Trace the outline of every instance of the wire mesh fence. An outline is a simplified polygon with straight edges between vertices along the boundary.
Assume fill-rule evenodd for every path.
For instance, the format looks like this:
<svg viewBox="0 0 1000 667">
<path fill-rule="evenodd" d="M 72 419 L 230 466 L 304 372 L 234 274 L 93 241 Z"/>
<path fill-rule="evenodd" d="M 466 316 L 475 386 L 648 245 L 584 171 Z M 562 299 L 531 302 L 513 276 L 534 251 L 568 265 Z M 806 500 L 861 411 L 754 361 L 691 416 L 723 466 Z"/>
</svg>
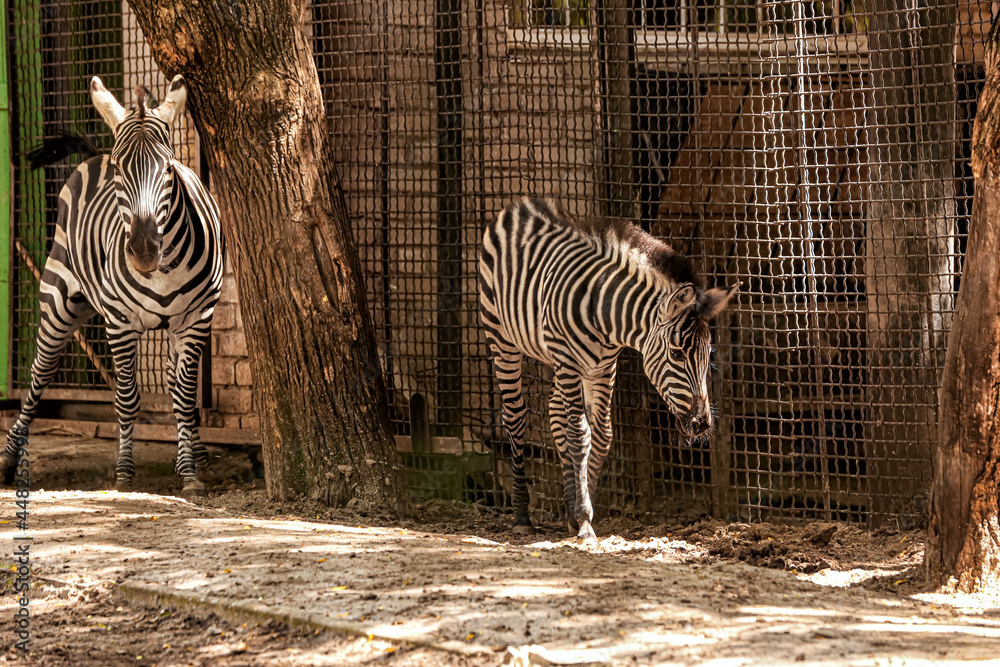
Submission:
<svg viewBox="0 0 1000 667">
<path fill-rule="evenodd" d="M 989 21 L 990 4 L 966 0 L 950 5 L 910 0 L 585 0 L 313 0 L 307 17 L 336 153 L 363 260 L 396 432 L 414 493 L 508 506 L 511 483 L 507 441 L 477 312 L 476 255 L 483 223 L 519 194 L 552 196 L 574 215 L 626 217 L 695 259 L 711 285 L 744 281 L 738 300 L 714 324 L 715 353 L 710 381 L 718 424 L 711 437 L 690 446 L 677 437 L 673 418 L 630 354 L 620 362 L 614 413 L 616 438 L 597 496 L 597 512 L 668 519 L 839 520 L 862 524 L 919 524 L 925 515 L 936 423 L 936 395 L 972 205 L 968 143 L 982 79 L 982 36 Z M 131 35 L 124 4 L 68 2 L 108 13 L 106 32 L 88 31 L 93 57 L 56 59 L 50 30 L 19 0 L 11 7 L 15 78 L 21 112 L 15 146 L 25 146 L 56 125 L 47 119 L 52 75 L 67 89 L 132 57 L 128 37 L 117 52 L 113 34 Z M 547 424 L 549 369 L 529 361 L 525 391 L 529 401 L 528 473 L 535 510 L 562 514 L 562 473 Z M 40 242 L 46 188 L 65 177 L 48 171 L 44 183 L 21 167 L 17 171 L 18 234 Z M 18 293 L 19 319 L 31 322 L 28 287 Z M 85 63 L 79 77 L 64 63 L 47 75 L 48 61 Z"/>
<path fill-rule="evenodd" d="M 37 271 L 41 271 L 53 237 L 59 191 L 75 167 L 88 156 L 79 155 L 43 169 L 30 169 L 25 155 L 44 141 L 66 134 L 80 135 L 93 153 L 109 153 L 113 138 L 92 105 L 88 91 L 91 77 L 99 75 L 106 86 L 126 105 L 132 104 L 132 89 L 142 85 L 151 92 L 153 101 L 166 92 L 166 81 L 155 65 L 133 15 L 124 2 L 100 0 L 65 0 L 38 2 L 15 0 L 11 4 L 9 33 L 14 107 L 12 117 L 14 180 L 14 312 L 12 316 L 12 383 L 14 390 L 30 387 L 30 367 L 34 357 L 39 316 Z M 103 321 L 94 320 L 80 330 L 86 345 L 73 341 L 66 349 L 60 373 L 50 386 L 54 389 L 105 391 L 114 381 L 114 363 L 104 337 Z M 165 375 L 167 340 L 164 332 L 149 332 L 140 344 L 139 388 L 147 394 L 168 394 Z M 198 169 L 198 144 L 193 125 L 186 114 L 173 128 L 175 156 L 186 165 Z"/>
<path fill-rule="evenodd" d="M 615 404 L 616 440 L 597 503 L 607 512 L 689 518 L 707 514 L 745 520 L 833 519 L 860 523 L 920 523 L 925 514 L 936 419 L 936 395 L 967 229 L 972 185 L 968 167 L 968 141 L 981 74 L 981 40 L 990 7 L 964 1 L 954 5 L 877 0 L 802 1 L 566 0 L 389 0 L 375 3 L 314 2 L 312 17 L 332 132 L 350 191 L 399 435 L 411 434 L 411 423 L 430 423 L 431 438 L 459 437 L 466 451 L 495 454 L 494 475 L 484 491 L 466 475 L 468 497 L 507 503 L 510 482 L 497 393 L 476 319 L 475 255 L 482 223 L 518 194 L 551 195 L 577 216 L 625 216 L 694 258 L 712 283 L 745 282 L 737 304 L 716 321 L 712 389 L 718 412 L 718 430 L 702 445 L 686 446 L 674 433 L 673 418 L 631 358 L 622 361 Z M 530 441 L 528 468 L 535 508 L 561 513 L 561 470 L 547 429 L 548 370 L 529 362 Z M 414 394 L 422 415 L 410 410 Z"/>
</svg>

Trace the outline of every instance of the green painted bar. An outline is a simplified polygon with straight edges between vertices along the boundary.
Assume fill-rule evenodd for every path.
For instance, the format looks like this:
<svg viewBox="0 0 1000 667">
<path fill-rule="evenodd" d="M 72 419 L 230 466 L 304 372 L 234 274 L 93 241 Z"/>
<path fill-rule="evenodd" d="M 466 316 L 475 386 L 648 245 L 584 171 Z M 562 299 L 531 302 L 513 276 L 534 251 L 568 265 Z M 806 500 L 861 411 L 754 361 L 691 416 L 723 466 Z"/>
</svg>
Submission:
<svg viewBox="0 0 1000 667">
<path fill-rule="evenodd" d="M 38 0 L 14 0 L 12 4 L 17 63 L 16 85 L 18 130 L 17 145 L 25 147 L 39 144 L 43 140 L 42 49 L 40 10 Z M 18 217 L 12 226 L 14 236 L 22 241 L 38 266 L 44 265 L 46 242 L 46 222 L 44 176 L 43 170 L 29 170 L 23 150 L 14 157 L 20 189 Z M 35 352 L 35 338 L 40 314 L 35 278 L 23 261 L 12 262 L 12 277 L 17 280 L 20 318 L 17 323 L 18 330 L 16 351 L 17 367 L 22 375 L 11 377 L 9 383 L 15 386 L 27 386 L 30 382 L 29 368 Z"/>
<path fill-rule="evenodd" d="M 0 398 L 8 398 L 11 389 L 10 372 L 12 366 L 11 331 L 12 316 L 11 307 L 11 255 L 13 246 L 11 236 L 12 184 L 11 171 L 10 110 L 8 84 L 9 61 L 8 56 L 8 32 L 5 28 L 0 34 L 0 157 L 0 219 L 0 352 L 3 356 L 0 366 Z M 8 20 L 6 3 L 3 3 L 0 13 L 2 17 L 2 25 L 6 28 Z"/>
</svg>

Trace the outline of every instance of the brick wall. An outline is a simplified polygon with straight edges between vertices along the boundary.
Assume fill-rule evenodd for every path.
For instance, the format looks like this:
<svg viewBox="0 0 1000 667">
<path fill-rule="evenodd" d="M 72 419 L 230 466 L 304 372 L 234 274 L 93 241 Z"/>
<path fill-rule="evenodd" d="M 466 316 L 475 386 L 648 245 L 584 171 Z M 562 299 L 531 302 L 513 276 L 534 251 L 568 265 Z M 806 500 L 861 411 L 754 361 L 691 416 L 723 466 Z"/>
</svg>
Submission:
<svg viewBox="0 0 1000 667">
<path fill-rule="evenodd" d="M 220 300 L 214 316 L 211 344 L 212 407 L 205 422 L 205 426 L 258 430 L 258 420 L 253 408 L 253 384 L 247 352 L 247 347 L 235 278 L 231 264 L 227 258 Z"/>
</svg>

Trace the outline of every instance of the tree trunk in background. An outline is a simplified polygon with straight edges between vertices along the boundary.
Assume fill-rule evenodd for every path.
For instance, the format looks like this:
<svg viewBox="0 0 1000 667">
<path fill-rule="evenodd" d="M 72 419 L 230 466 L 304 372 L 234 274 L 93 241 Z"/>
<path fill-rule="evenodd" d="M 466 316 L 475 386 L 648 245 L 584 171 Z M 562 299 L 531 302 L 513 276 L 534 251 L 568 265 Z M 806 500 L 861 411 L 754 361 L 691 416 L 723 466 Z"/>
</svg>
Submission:
<svg viewBox="0 0 1000 667">
<path fill-rule="evenodd" d="M 938 584 L 953 575 L 962 591 L 996 590 L 1000 583 L 1000 440 L 1000 242 L 1000 58 L 1000 23 L 995 18 L 986 45 L 986 81 L 978 106 L 972 141 L 972 164 L 975 186 L 966 257 L 946 360 L 941 393 L 938 445 L 934 462 L 934 478 L 925 564 L 929 580 Z"/>
<path fill-rule="evenodd" d="M 868 34 L 871 96 L 866 124 L 868 131 L 869 193 L 865 264 L 868 316 L 868 389 L 865 403 L 870 406 L 865 437 L 871 526 L 876 526 L 899 514 L 923 516 L 926 511 L 931 452 L 934 441 L 937 374 L 944 361 L 955 266 L 954 228 L 956 215 L 954 179 L 956 98 L 954 54 L 955 6 L 945 0 L 876 0 Z"/>
<path fill-rule="evenodd" d="M 305 5 L 277 0 L 236 0 L 220 3 L 155 0 L 129 0 L 158 65 L 169 76 L 182 72 L 189 86 L 189 105 L 206 153 L 237 278 L 255 385 L 255 405 L 260 418 L 268 493 L 281 500 L 304 494 L 336 506 L 357 498 L 363 505 L 395 511 L 405 497 L 387 417 L 387 401 L 364 293 L 357 249 L 327 134 L 326 119 L 311 46 L 302 29 Z"/>
</svg>

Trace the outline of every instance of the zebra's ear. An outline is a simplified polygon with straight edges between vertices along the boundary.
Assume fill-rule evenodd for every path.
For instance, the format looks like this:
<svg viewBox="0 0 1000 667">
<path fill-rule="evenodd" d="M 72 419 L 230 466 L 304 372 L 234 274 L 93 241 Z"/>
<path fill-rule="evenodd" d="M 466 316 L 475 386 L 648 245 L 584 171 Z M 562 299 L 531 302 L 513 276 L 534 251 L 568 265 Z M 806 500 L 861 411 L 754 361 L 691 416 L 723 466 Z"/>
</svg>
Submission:
<svg viewBox="0 0 1000 667">
<path fill-rule="evenodd" d="M 165 98 L 156 109 L 161 119 L 170 124 L 182 113 L 186 102 L 187 94 L 187 85 L 182 75 L 176 75 L 171 81 Z"/>
<path fill-rule="evenodd" d="M 694 304 L 696 297 L 696 292 L 692 284 L 688 283 L 678 288 L 660 307 L 658 315 L 658 324 L 664 325 L 675 319 L 675 318 Z"/>
<path fill-rule="evenodd" d="M 706 321 L 714 318 L 725 309 L 733 295 L 735 294 L 742 283 L 738 282 L 734 285 L 729 287 L 719 288 L 714 288 L 707 291 L 702 298 L 702 316 Z"/>
<path fill-rule="evenodd" d="M 91 79 L 90 90 L 94 105 L 113 133 L 124 118 L 127 112 L 124 108 L 117 100 L 105 87 L 99 78 L 95 76 Z"/>
</svg>

